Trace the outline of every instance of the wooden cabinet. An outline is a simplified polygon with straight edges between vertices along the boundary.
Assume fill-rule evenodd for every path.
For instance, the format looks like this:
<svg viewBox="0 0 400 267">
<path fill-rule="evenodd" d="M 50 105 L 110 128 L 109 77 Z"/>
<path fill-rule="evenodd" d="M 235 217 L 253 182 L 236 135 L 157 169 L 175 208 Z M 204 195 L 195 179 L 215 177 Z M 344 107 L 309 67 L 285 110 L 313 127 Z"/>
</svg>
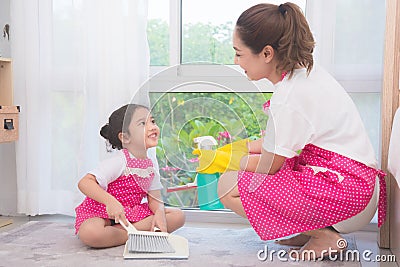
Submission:
<svg viewBox="0 0 400 267">
<path fill-rule="evenodd" d="M 12 63 L 11 59 L 5 58 L 0 58 L 0 143 L 16 141 L 18 138 L 19 113 L 20 109 L 19 106 L 14 106 L 13 94 L 12 77 Z"/>
</svg>

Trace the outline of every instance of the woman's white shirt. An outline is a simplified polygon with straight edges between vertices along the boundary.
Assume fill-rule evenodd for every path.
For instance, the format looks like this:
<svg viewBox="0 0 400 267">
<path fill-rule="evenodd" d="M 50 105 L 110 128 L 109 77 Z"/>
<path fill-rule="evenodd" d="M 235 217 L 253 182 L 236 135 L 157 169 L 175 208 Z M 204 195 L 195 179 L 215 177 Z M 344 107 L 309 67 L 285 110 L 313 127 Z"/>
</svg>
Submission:
<svg viewBox="0 0 400 267">
<path fill-rule="evenodd" d="M 268 112 L 269 117 L 264 138 L 263 147 L 266 151 L 290 158 L 297 155 L 297 151 L 302 149 L 306 144 L 313 144 L 324 149 L 337 153 L 365 164 L 373 168 L 377 168 L 377 162 L 373 148 L 363 124 L 356 106 L 345 90 L 332 76 L 320 67 L 315 66 L 308 76 L 304 68 L 295 70 L 292 77 L 288 80 L 288 75 L 280 82 L 275 85 L 275 90 L 270 100 L 270 106 Z"/>
</svg>

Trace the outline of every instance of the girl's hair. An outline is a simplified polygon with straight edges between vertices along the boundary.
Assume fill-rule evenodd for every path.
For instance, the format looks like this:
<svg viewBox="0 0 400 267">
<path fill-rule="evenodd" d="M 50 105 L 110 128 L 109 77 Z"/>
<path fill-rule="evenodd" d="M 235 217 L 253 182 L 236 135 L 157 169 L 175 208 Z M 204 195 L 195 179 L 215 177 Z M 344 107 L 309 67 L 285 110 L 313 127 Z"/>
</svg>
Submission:
<svg viewBox="0 0 400 267">
<path fill-rule="evenodd" d="M 138 108 L 142 108 L 149 109 L 146 107 L 141 105 L 133 104 L 127 104 L 114 111 L 110 116 L 108 122 L 101 128 L 100 133 L 101 136 L 106 139 L 113 149 L 118 149 L 118 150 L 122 149 L 122 143 L 118 136 L 120 132 L 130 134 L 128 129 L 133 115 Z"/>
<path fill-rule="evenodd" d="M 255 54 L 260 53 L 266 45 L 270 45 L 274 50 L 277 57 L 278 63 L 277 69 L 288 72 L 290 72 L 289 79 L 292 75 L 294 70 L 298 65 L 306 68 L 308 74 L 313 66 L 313 57 L 312 53 L 315 45 L 314 39 L 307 22 L 301 10 L 297 5 L 288 2 L 279 6 L 265 3 L 256 5 L 243 12 L 238 19 L 236 25 L 236 30 L 242 42 Z"/>
</svg>

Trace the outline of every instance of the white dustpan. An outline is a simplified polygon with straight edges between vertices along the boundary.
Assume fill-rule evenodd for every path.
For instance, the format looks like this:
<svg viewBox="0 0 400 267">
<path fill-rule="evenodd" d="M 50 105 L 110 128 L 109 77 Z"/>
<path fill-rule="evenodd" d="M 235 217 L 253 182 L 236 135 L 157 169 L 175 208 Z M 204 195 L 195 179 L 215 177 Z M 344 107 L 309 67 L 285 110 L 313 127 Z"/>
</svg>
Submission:
<svg viewBox="0 0 400 267">
<path fill-rule="evenodd" d="M 188 240 L 185 238 L 177 235 L 171 234 L 169 234 L 168 239 L 168 241 L 172 246 L 175 250 L 175 252 L 171 253 L 132 253 L 128 251 L 128 240 L 125 246 L 123 255 L 124 259 L 188 259 L 189 255 L 189 249 Z"/>
</svg>

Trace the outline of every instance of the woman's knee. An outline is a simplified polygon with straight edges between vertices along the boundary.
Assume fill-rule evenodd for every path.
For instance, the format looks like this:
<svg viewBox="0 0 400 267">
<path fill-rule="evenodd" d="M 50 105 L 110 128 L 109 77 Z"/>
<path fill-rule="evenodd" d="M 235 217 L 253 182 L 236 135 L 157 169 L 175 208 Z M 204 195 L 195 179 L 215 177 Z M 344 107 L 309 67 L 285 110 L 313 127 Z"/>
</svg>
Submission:
<svg viewBox="0 0 400 267">
<path fill-rule="evenodd" d="M 217 190 L 219 199 L 223 202 L 226 201 L 226 200 L 229 195 L 229 194 L 236 185 L 237 187 L 237 177 L 238 173 L 234 171 L 230 171 L 232 172 L 227 172 L 220 176 L 218 184 L 218 188 Z"/>
</svg>

